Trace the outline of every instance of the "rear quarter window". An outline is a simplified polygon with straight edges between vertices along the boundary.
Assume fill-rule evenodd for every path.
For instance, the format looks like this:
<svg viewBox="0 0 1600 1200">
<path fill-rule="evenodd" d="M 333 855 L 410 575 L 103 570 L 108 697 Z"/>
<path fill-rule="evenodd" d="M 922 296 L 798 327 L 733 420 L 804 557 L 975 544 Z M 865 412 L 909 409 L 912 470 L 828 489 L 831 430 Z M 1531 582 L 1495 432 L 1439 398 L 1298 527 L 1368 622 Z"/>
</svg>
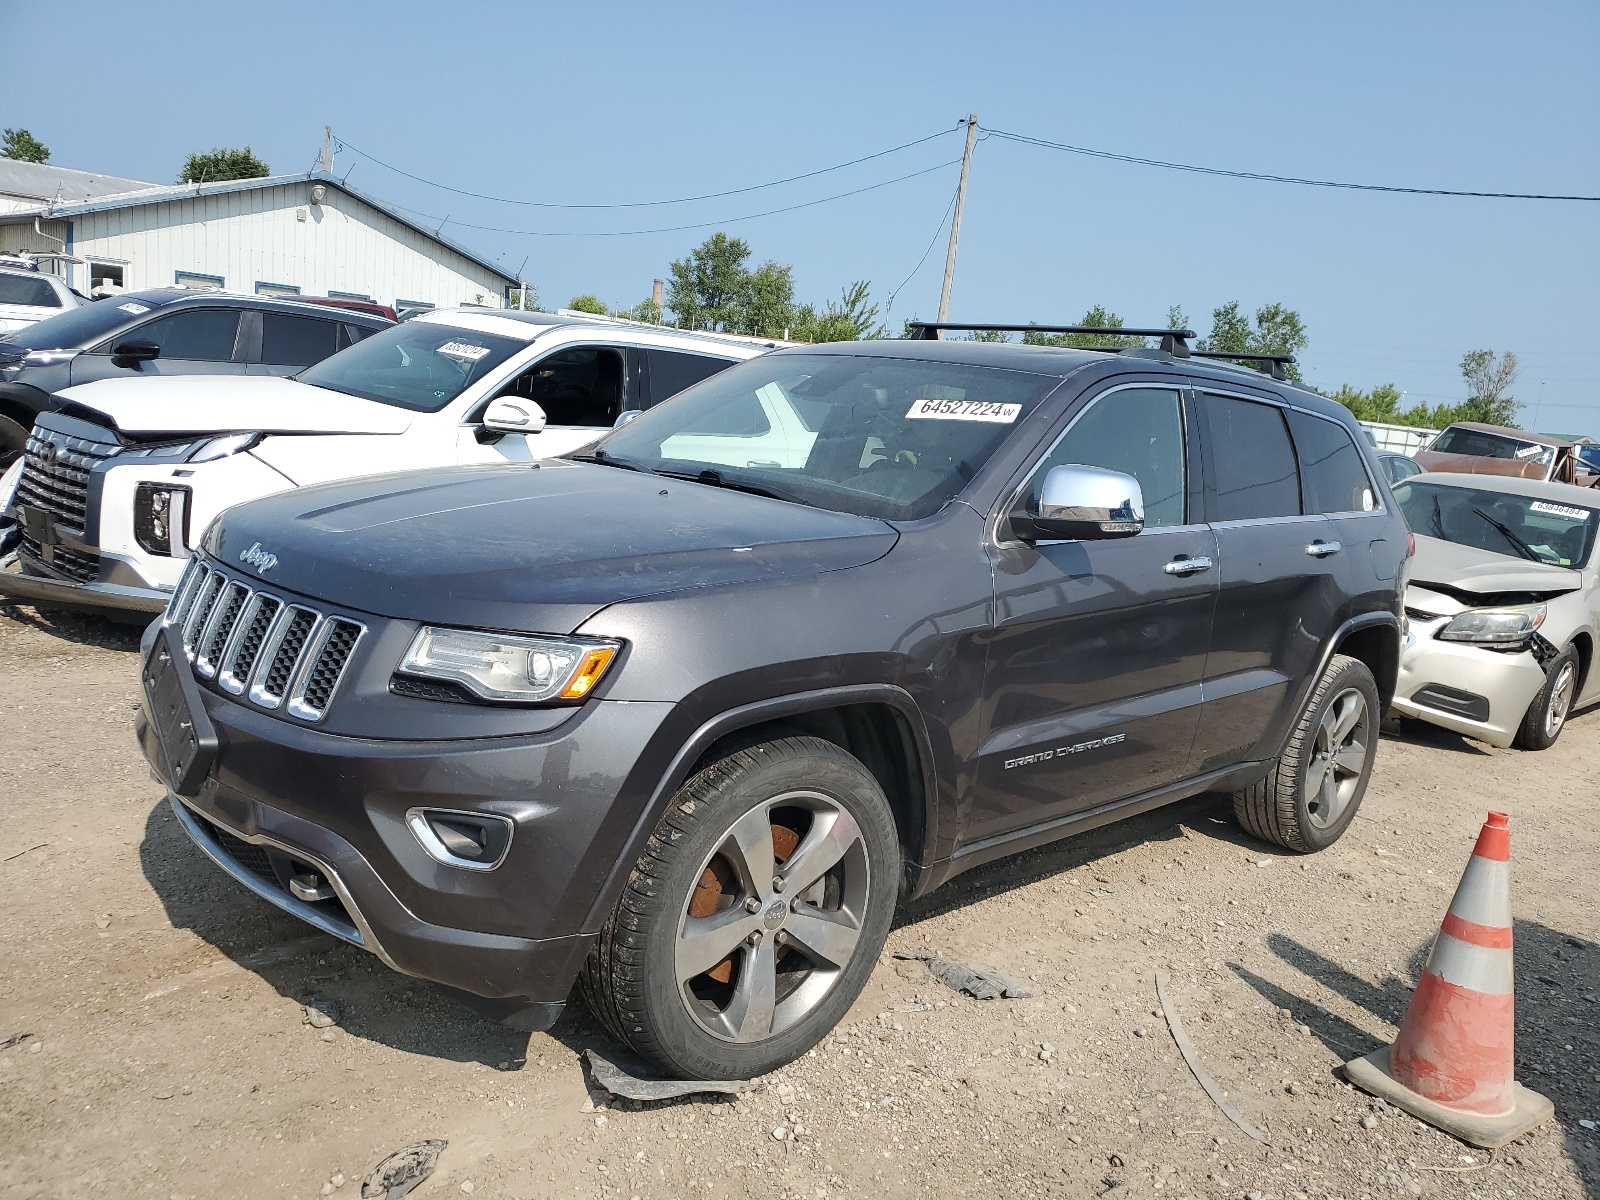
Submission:
<svg viewBox="0 0 1600 1200">
<path fill-rule="evenodd" d="M 263 313 L 261 362 L 266 365 L 306 367 L 332 355 L 339 347 L 340 322 L 336 321 L 268 311 Z"/>
<path fill-rule="evenodd" d="M 1337 513 L 1371 511 L 1375 509 L 1375 492 L 1360 453 L 1344 427 L 1331 421 L 1290 409 L 1287 415 L 1301 474 L 1306 512 Z"/>
</svg>

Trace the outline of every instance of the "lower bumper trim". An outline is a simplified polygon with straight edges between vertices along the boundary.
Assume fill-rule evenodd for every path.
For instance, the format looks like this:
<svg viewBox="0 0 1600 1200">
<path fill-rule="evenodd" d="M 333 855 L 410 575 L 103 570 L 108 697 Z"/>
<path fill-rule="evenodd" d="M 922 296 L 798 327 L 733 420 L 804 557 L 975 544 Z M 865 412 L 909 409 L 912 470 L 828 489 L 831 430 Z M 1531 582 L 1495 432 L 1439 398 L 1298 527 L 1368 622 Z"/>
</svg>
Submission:
<svg viewBox="0 0 1600 1200">
<path fill-rule="evenodd" d="M 164 610 L 171 596 L 167 592 L 123 585 L 96 583 L 85 584 L 20 573 L 16 552 L 0 558 L 0 596 L 31 603 L 42 602 L 84 608 L 156 615 Z"/>
</svg>

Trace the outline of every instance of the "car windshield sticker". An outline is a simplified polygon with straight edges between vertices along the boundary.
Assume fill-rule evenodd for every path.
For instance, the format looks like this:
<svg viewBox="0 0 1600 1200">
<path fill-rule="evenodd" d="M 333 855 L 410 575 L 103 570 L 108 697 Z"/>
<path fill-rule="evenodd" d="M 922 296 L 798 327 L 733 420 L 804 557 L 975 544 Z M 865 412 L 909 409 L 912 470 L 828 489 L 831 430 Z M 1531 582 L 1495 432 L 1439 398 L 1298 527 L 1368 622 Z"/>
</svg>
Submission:
<svg viewBox="0 0 1600 1200">
<path fill-rule="evenodd" d="M 1527 445 L 1520 448 L 1515 451 L 1515 456 L 1520 459 L 1538 459 L 1543 457 L 1546 448 L 1538 445 Z"/>
<path fill-rule="evenodd" d="M 1567 518 L 1572 520 L 1587 521 L 1594 511 L 1592 510 L 1540 501 L 1535 501 L 1530 506 L 1530 511 Z"/>
<path fill-rule="evenodd" d="M 947 399 L 919 398 L 912 405 L 906 415 L 907 419 L 937 419 L 974 421 L 1010 424 L 1015 423 L 1021 411 L 1021 404 Z"/>
<path fill-rule="evenodd" d="M 475 362 L 490 353 L 490 348 L 457 341 L 452 341 L 444 344 L 437 349 L 438 354 L 468 362 Z"/>
<path fill-rule="evenodd" d="M 117 306 L 119 310 L 135 315 L 140 315 L 149 311 L 149 306 L 134 302 L 127 302 Z"/>
</svg>

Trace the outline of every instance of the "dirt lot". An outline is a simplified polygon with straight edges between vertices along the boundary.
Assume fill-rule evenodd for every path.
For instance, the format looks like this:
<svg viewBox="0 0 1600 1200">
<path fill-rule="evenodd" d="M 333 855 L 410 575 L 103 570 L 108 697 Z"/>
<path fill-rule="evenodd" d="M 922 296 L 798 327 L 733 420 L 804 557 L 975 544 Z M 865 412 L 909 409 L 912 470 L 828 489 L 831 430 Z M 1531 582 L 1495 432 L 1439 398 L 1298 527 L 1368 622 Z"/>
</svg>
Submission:
<svg viewBox="0 0 1600 1200">
<path fill-rule="evenodd" d="M 0 1055 L 0 1192 L 9 1197 L 356 1197 L 363 1175 L 388 1152 L 419 1138 L 449 1139 L 434 1175 L 415 1196 L 584 1197 L 1062 1196 L 1066 1197 L 1600 1197 L 1600 821 L 1600 711 L 1580 715 L 1551 752 L 1495 751 L 1419 725 L 1387 738 L 1360 819 L 1336 848 L 1307 860 L 1282 855 L 1240 835 L 1223 801 L 1209 796 L 970 875 L 901 917 L 889 950 L 935 949 L 1033 980 L 1032 1000 L 959 1001 L 915 963 L 885 958 L 847 1024 L 822 1047 L 743 1098 L 591 1108 L 580 1051 L 612 1048 L 576 1004 L 549 1035 L 516 1035 L 275 911 L 212 870 L 175 825 L 134 747 L 135 635 L 97 620 L 0 608 L 0 1036 L 32 1034 Z M 1338 1064 L 1389 1039 L 1487 807 L 1513 813 L 1520 1077 L 1555 1100 L 1558 1119 L 1491 1159 L 1354 1092 L 1337 1074 Z M 1270 1132 L 1270 1150 L 1246 1138 L 1199 1090 L 1160 1018 L 1152 978 L 1165 969 L 1200 1057 L 1248 1118 Z M 332 999 L 342 1020 L 327 1033 L 303 1023 L 302 1000 Z"/>
</svg>

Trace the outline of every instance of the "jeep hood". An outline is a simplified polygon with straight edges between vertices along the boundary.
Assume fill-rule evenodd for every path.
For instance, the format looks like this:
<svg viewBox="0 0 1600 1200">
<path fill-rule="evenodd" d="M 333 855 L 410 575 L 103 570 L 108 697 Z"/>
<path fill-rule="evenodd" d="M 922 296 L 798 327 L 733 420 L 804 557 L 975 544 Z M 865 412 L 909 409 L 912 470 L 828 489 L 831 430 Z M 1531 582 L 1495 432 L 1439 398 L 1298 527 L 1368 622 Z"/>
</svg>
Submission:
<svg viewBox="0 0 1600 1200">
<path fill-rule="evenodd" d="M 871 562 L 889 551 L 899 534 L 885 522 L 625 469 L 544 459 L 538 463 L 446 468 L 344 481 L 280 493 L 230 509 L 209 528 L 202 547 L 230 568 L 328 604 L 395 618 L 508 631 L 569 633 L 609 604 L 665 591 L 763 581 L 838 570 Z M 263 573 L 243 563 L 241 555 L 260 560 L 264 552 L 278 560 Z"/>
<path fill-rule="evenodd" d="M 1486 597 L 1480 603 L 1500 602 L 1489 598 L 1511 594 L 1528 596 L 1530 602 L 1579 589 L 1582 585 L 1582 575 L 1577 570 L 1528 560 L 1451 542 L 1420 534 L 1415 534 L 1416 553 L 1410 569 L 1410 578 L 1413 584 L 1450 594 L 1463 593 L 1470 597 Z"/>
<path fill-rule="evenodd" d="M 399 434 L 409 427 L 413 416 L 409 411 L 284 378 L 265 376 L 170 376 L 103 380 L 67 388 L 56 394 L 59 401 L 108 417 L 118 431 L 141 439 L 160 434 L 192 434 L 246 432 L 326 434 Z"/>
</svg>

